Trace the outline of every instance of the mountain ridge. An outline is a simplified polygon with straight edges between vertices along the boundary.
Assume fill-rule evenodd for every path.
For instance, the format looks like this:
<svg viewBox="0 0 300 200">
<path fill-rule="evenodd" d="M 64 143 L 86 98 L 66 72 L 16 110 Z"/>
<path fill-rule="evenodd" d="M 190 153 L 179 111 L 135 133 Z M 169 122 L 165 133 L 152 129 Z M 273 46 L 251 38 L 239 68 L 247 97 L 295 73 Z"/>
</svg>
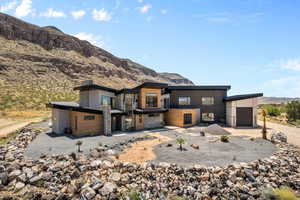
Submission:
<svg viewBox="0 0 300 200">
<path fill-rule="evenodd" d="M 42 110 L 46 109 L 44 104 L 50 101 L 78 101 L 78 96 L 77 92 L 73 91 L 73 87 L 80 85 L 84 80 L 91 79 L 97 84 L 117 89 L 134 87 L 145 81 L 153 81 L 167 83 L 171 85 L 182 84 L 187 84 L 191 85 L 194 83 L 178 74 L 170 73 L 159 73 L 149 68 L 135 62 L 129 59 L 121 58 L 115 56 L 109 52 L 93 45 L 87 41 L 81 40 L 71 35 L 65 34 L 59 29 L 53 26 L 40 27 L 26 22 L 5 14 L 0 13 L 0 111 L 11 110 Z"/>
</svg>

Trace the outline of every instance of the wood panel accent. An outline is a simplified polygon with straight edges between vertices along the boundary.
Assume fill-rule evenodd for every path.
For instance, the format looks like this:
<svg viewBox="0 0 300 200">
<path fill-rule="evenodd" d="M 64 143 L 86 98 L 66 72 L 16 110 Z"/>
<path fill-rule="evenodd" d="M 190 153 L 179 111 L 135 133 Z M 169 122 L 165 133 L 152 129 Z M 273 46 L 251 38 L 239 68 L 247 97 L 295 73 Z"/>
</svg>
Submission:
<svg viewBox="0 0 300 200">
<path fill-rule="evenodd" d="M 104 128 L 103 119 L 103 115 L 99 114 L 94 114 L 81 112 L 71 111 L 70 114 L 70 120 L 71 124 L 72 134 L 76 136 L 96 135 L 100 135 L 104 134 Z M 84 116 L 95 116 L 95 119 L 93 120 L 84 120 Z"/>
<path fill-rule="evenodd" d="M 157 94 L 157 98 L 158 102 L 157 103 L 157 107 L 155 108 L 161 108 L 161 89 L 159 88 L 142 88 L 140 89 L 139 98 L 139 108 L 146 108 L 146 94 L 149 93 L 153 94 Z"/>
<path fill-rule="evenodd" d="M 142 114 L 136 114 L 135 117 L 135 130 L 140 130 L 144 129 L 144 115 Z"/>
<path fill-rule="evenodd" d="M 181 127 L 191 126 L 196 124 L 199 123 L 200 119 L 200 109 L 170 109 L 169 111 L 165 113 L 164 118 L 165 121 L 167 125 L 169 125 Z M 190 124 L 184 124 L 184 114 L 192 114 L 192 123 Z"/>
</svg>

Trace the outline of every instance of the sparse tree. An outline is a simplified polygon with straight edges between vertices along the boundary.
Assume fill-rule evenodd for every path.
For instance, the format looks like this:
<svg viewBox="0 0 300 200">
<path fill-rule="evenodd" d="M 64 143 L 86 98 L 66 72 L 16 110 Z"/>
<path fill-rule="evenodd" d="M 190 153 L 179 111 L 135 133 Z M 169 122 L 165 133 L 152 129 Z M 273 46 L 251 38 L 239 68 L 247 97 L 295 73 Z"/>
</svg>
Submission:
<svg viewBox="0 0 300 200">
<path fill-rule="evenodd" d="M 81 152 L 81 149 L 80 148 L 82 144 L 82 140 L 81 142 L 80 140 L 76 142 L 76 144 L 78 148 L 78 152 Z"/>
<path fill-rule="evenodd" d="M 177 138 L 176 141 L 176 143 L 179 144 L 179 147 L 182 152 L 183 150 L 183 149 L 182 145 L 185 144 L 185 139 L 184 139 L 180 137 L 181 138 Z"/>
<path fill-rule="evenodd" d="M 263 139 L 267 139 L 267 135 L 266 120 L 266 116 L 267 114 L 265 109 L 262 110 L 263 119 L 263 123 L 262 136 Z"/>
</svg>

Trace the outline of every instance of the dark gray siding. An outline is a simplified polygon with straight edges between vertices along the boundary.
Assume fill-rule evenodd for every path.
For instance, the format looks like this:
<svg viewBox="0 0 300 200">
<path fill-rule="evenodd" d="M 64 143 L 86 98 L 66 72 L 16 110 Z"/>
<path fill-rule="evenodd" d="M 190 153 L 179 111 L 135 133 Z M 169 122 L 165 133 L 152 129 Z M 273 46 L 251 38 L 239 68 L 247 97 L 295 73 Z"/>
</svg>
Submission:
<svg viewBox="0 0 300 200">
<path fill-rule="evenodd" d="M 210 113 L 214 113 L 216 123 L 217 122 L 225 122 L 226 120 L 226 105 L 223 100 L 227 95 L 227 91 L 225 90 L 173 90 L 171 91 L 170 92 L 170 107 L 173 108 L 200 108 L 200 113 Z M 182 96 L 187 96 L 191 97 L 191 105 L 187 105 L 183 106 L 178 104 L 178 98 Z M 214 97 L 214 105 L 202 105 L 202 97 Z M 202 117 L 201 115 L 201 119 L 202 121 Z"/>
</svg>

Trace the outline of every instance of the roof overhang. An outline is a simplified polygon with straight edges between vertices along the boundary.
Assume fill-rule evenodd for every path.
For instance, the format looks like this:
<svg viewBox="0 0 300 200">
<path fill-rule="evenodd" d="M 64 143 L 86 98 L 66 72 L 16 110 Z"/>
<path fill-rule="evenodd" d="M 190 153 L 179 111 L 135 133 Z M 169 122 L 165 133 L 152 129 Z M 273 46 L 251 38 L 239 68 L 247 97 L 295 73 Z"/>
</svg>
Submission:
<svg viewBox="0 0 300 200">
<path fill-rule="evenodd" d="M 225 102 L 232 101 L 242 100 L 247 99 L 261 97 L 263 96 L 263 93 L 255 93 L 251 94 L 247 94 L 237 95 L 225 97 L 224 100 Z"/>
<path fill-rule="evenodd" d="M 144 82 L 144 83 L 132 89 L 150 88 L 162 88 L 160 89 L 164 88 L 167 88 L 168 86 L 169 85 L 165 83 L 155 82 Z"/>
<path fill-rule="evenodd" d="M 186 85 L 187 86 L 182 85 L 180 86 L 169 86 L 167 87 L 167 91 L 178 90 L 227 90 L 231 89 L 231 86 L 227 85 L 208 85 L 198 86 L 194 85 L 196 86 Z"/>
<path fill-rule="evenodd" d="M 134 114 L 142 114 L 157 113 L 162 113 L 168 111 L 167 109 L 159 108 L 155 109 L 136 109 L 134 110 Z"/>
<path fill-rule="evenodd" d="M 51 108 L 63 110 L 73 111 L 82 112 L 97 114 L 101 114 L 104 112 L 101 110 L 88 108 L 84 107 L 80 107 L 77 103 L 73 102 L 51 102 L 47 104 L 46 103 L 46 107 Z"/>
</svg>

